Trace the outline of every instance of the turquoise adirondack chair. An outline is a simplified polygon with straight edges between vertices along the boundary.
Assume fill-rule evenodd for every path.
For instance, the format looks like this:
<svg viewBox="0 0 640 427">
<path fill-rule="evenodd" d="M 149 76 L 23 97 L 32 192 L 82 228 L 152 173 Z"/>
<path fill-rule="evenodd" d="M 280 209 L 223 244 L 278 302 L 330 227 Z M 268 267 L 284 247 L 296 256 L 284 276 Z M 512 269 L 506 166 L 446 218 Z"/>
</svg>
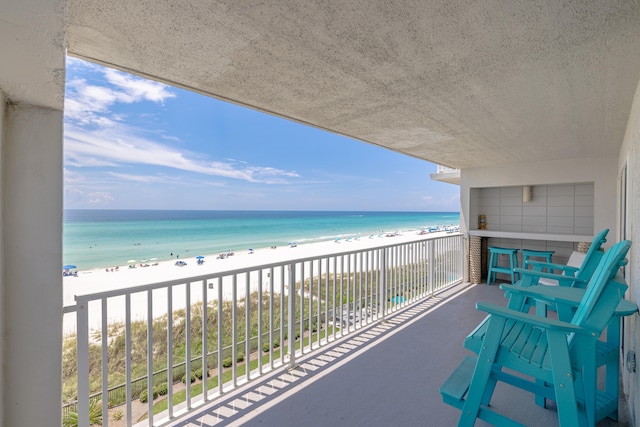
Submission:
<svg viewBox="0 0 640 427">
<path fill-rule="evenodd" d="M 603 254 L 602 246 L 606 241 L 606 236 L 610 230 L 605 228 L 595 236 L 580 266 L 576 267 L 565 265 L 532 260 L 528 262 L 533 267 L 533 271 L 520 268 L 514 269 L 523 279 L 523 275 L 527 275 L 529 279 L 522 284 L 527 285 L 537 284 L 538 278 L 545 278 L 557 280 L 560 286 L 571 286 L 584 288 L 593 274 Z M 563 273 L 559 274 L 550 273 L 551 270 L 560 271 Z"/>
<path fill-rule="evenodd" d="M 528 312 L 534 302 L 538 314 L 545 316 L 550 305 L 553 310 L 558 310 L 557 305 L 552 301 L 532 297 L 521 293 L 517 295 L 513 290 L 519 288 L 525 288 L 537 285 L 541 277 L 557 280 L 560 286 L 567 286 L 584 288 L 591 278 L 603 255 L 602 246 L 605 242 L 609 229 L 603 229 L 594 238 L 579 268 L 557 264 L 543 262 L 529 261 L 534 266 L 533 270 L 519 269 L 521 279 L 513 285 L 508 286 L 500 285 L 506 291 L 505 296 L 509 297 L 507 308 L 524 312 Z M 480 350 L 488 322 L 488 317 L 464 340 L 464 346 L 477 354 Z M 562 275 L 542 270 L 547 268 L 564 271 Z M 569 309 L 563 305 L 558 308 L 564 313 Z M 571 316 L 562 319 L 569 322 Z"/>
<path fill-rule="evenodd" d="M 602 257 L 570 322 L 546 318 L 490 304 L 478 303 L 477 308 L 490 314 L 478 358 L 468 356 L 443 385 L 440 390 L 445 402 L 463 410 L 458 426 L 473 426 L 477 417 L 498 426 L 520 426 L 522 425 L 494 411 L 489 405 L 497 382 L 505 382 L 556 402 L 561 427 L 595 425 L 597 388 L 595 383 L 596 345 L 600 335 L 609 322 L 627 287 L 622 278 L 616 275 L 631 245 L 627 240 L 615 245 Z"/>
</svg>

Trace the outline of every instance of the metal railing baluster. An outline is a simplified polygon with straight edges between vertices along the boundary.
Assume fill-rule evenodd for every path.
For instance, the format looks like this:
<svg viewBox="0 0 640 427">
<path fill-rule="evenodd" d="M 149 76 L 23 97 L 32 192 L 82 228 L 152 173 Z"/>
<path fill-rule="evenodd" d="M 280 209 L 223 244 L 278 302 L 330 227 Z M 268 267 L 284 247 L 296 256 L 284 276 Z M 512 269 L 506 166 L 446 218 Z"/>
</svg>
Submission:
<svg viewBox="0 0 640 427">
<path fill-rule="evenodd" d="M 101 298 L 101 329 L 102 333 L 101 340 L 101 347 L 102 353 L 101 357 L 102 373 L 102 396 L 108 396 L 108 333 L 107 310 L 108 310 L 107 303 L 108 302 L 107 298 Z M 102 417 L 103 427 L 108 427 L 108 415 L 109 403 L 108 398 L 102 398 Z"/>
<path fill-rule="evenodd" d="M 148 426 L 153 427 L 153 400 L 154 402 L 153 393 L 153 290 L 148 290 L 147 293 L 147 394 L 148 398 L 147 402 L 148 412 Z"/>
<path fill-rule="evenodd" d="M 384 321 L 386 316 L 461 280 L 464 259 L 462 236 L 458 234 L 316 257 L 304 258 L 125 289 L 108 291 L 76 297 L 76 306 L 65 308 L 65 312 L 76 311 L 77 339 L 78 400 L 76 404 L 80 425 L 88 426 L 90 403 L 102 398 L 102 412 L 107 415 L 112 399 L 123 399 L 126 406 L 126 425 L 132 426 L 132 401 L 143 388 L 149 394 L 148 423 L 153 426 L 153 388 L 166 377 L 168 407 L 162 418 L 174 419 L 178 403 L 172 386 L 174 377 L 184 369 L 185 378 L 189 384 L 193 366 L 202 367 L 202 397 L 193 396 L 188 385 L 184 395 L 186 411 L 194 410 L 200 399 L 208 401 L 239 386 L 238 369 L 245 369 L 243 380 L 252 381 L 261 375 L 280 366 L 296 367 L 298 354 L 304 355 L 375 321 Z M 117 337 L 117 328 L 112 328 L 108 321 L 112 309 L 124 314 L 124 353 L 130 356 L 124 359 L 125 383 L 121 386 L 109 387 L 109 363 L 110 345 Z M 102 305 L 99 326 L 102 364 L 94 374 L 90 373 L 89 348 L 92 338 L 98 335 L 90 329 L 89 304 L 98 300 Z M 146 324 L 146 359 L 134 360 L 131 356 L 141 352 L 133 334 L 138 328 L 138 312 L 132 323 L 133 308 L 140 306 L 140 298 L 146 299 L 147 313 L 142 325 Z M 202 330 L 197 332 L 191 286 L 200 282 L 202 295 Z M 166 291 L 166 334 L 153 329 L 165 325 L 153 317 L 162 315 L 153 305 L 155 298 Z M 208 389 L 207 373 L 210 364 L 216 364 L 218 378 L 216 392 Z M 167 347 L 166 367 L 162 367 L 154 357 L 155 348 Z M 90 375 L 100 375 L 100 391 L 90 395 Z M 175 365 L 175 345 L 185 345 L 185 357 Z M 225 381 L 225 358 L 230 352 L 232 360 L 230 379 Z M 244 306 L 244 341 L 240 342 L 239 313 Z M 244 273 L 244 298 L 239 298 L 238 280 Z M 184 343 L 173 336 L 179 327 L 185 329 Z M 217 297 L 208 296 L 208 289 L 212 289 L 217 285 Z M 269 357 L 261 360 L 268 341 Z M 251 363 L 258 359 L 258 368 L 251 372 Z M 245 351 L 244 362 L 237 362 L 241 351 Z M 216 343 L 211 350 L 210 342 L 216 333 Z M 124 398 L 118 396 L 118 387 L 122 387 Z M 257 297 L 257 309 L 251 309 Z M 215 311 L 218 320 L 210 319 Z M 209 299 L 217 301 L 209 307 Z M 210 326 L 217 322 L 217 331 Z M 268 291 L 264 286 L 268 276 Z M 116 297 L 124 296 L 124 303 Z"/>
</svg>

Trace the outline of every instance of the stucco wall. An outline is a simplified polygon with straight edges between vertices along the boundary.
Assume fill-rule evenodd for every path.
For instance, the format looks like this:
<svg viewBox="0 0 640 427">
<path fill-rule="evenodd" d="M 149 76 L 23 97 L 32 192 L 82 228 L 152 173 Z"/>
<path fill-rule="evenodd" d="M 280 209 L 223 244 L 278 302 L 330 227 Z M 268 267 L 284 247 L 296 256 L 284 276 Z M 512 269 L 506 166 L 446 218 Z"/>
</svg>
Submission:
<svg viewBox="0 0 640 427">
<path fill-rule="evenodd" d="M 4 359 L 4 339 L 3 335 L 4 327 L 4 318 L 2 313 L 4 313 L 4 295 L 5 291 L 4 280 L 4 273 L 0 273 L 0 424 L 4 418 L 4 377 L 3 373 Z M 4 171 L 2 166 L 4 155 L 3 155 L 5 143 L 4 132 L 4 127 L 6 108 L 6 99 L 2 91 L 0 91 L 0 178 Z M 3 200 L 3 187 L 1 179 L 0 182 L 0 242 L 4 242 L 3 224 L 4 224 L 2 213 L 3 209 L 2 198 Z M 4 244 L 0 245 L 0 272 L 4 272 Z"/>
<path fill-rule="evenodd" d="M 640 182 L 640 84 L 636 92 L 624 140 L 618 160 L 618 170 L 622 170 L 626 163 L 627 171 L 627 216 L 627 237 L 634 242 L 630 252 L 627 270 L 627 280 L 629 287 L 627 298 L 640 306 L 640 193 L 640 189 L 636 183 Z M 624 350 L 622 370 L 624 391 L 627 395 L 632 419 L 631 425 L 640 425 L 640 369 L 636 368 L 636 373 L 629 373 L 624 362 L 628 352 L 635 351 L 637 357 L 640 350 L 640 316 L 636 314 L 625 319 L 624 328 Z"/>
<path fill-rule="evenodd" d="M 3 361 L 4 413 L 0 425 L 11 426 L 54 426 L 60 424 L 61 414 L 62 294 L 62 279 L 60 271 L 62 260 L 62 111 L 25 104 L 15 103 L 6 107 L 2 148 L 2 220 L 3 264 L 1 285 L 5 304 L 2 308 L 4 349 Z"/>
</svg>

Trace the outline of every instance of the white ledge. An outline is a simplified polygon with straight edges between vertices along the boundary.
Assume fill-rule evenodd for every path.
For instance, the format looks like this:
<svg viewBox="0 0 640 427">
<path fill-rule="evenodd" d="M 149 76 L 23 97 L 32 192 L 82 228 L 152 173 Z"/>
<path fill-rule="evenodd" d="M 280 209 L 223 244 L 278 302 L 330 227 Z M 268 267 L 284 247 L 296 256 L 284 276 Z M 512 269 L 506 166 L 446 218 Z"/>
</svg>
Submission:
<svg viewBox="0 0 640 427">
<path fill-rule="evenodd" d="M 590 242 L 593 240 L 593 236 L 589 235 L 562 234 L 548 233 L 522 232 L 514 232 L 491 230 L 469 230 L 468 233 L 471 236 L 518 239 L 533 240 L 562 241 L 565 242 Z"/>
</svg>

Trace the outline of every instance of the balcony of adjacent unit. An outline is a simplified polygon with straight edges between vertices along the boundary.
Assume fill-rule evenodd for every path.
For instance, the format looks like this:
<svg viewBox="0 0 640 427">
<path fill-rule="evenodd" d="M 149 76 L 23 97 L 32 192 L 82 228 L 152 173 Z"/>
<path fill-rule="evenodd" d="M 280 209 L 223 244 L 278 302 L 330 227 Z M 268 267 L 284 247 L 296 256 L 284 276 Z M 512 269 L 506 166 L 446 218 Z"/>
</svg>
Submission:
<svg viewBox="0 0 640 427">
<path fill-rule="evenodd" d="M 441 165 L 437 165 L 436 172 L 429 175 L 431 179 L 437 181 L 460 185 L 460 170 Z"/>
</svg>

